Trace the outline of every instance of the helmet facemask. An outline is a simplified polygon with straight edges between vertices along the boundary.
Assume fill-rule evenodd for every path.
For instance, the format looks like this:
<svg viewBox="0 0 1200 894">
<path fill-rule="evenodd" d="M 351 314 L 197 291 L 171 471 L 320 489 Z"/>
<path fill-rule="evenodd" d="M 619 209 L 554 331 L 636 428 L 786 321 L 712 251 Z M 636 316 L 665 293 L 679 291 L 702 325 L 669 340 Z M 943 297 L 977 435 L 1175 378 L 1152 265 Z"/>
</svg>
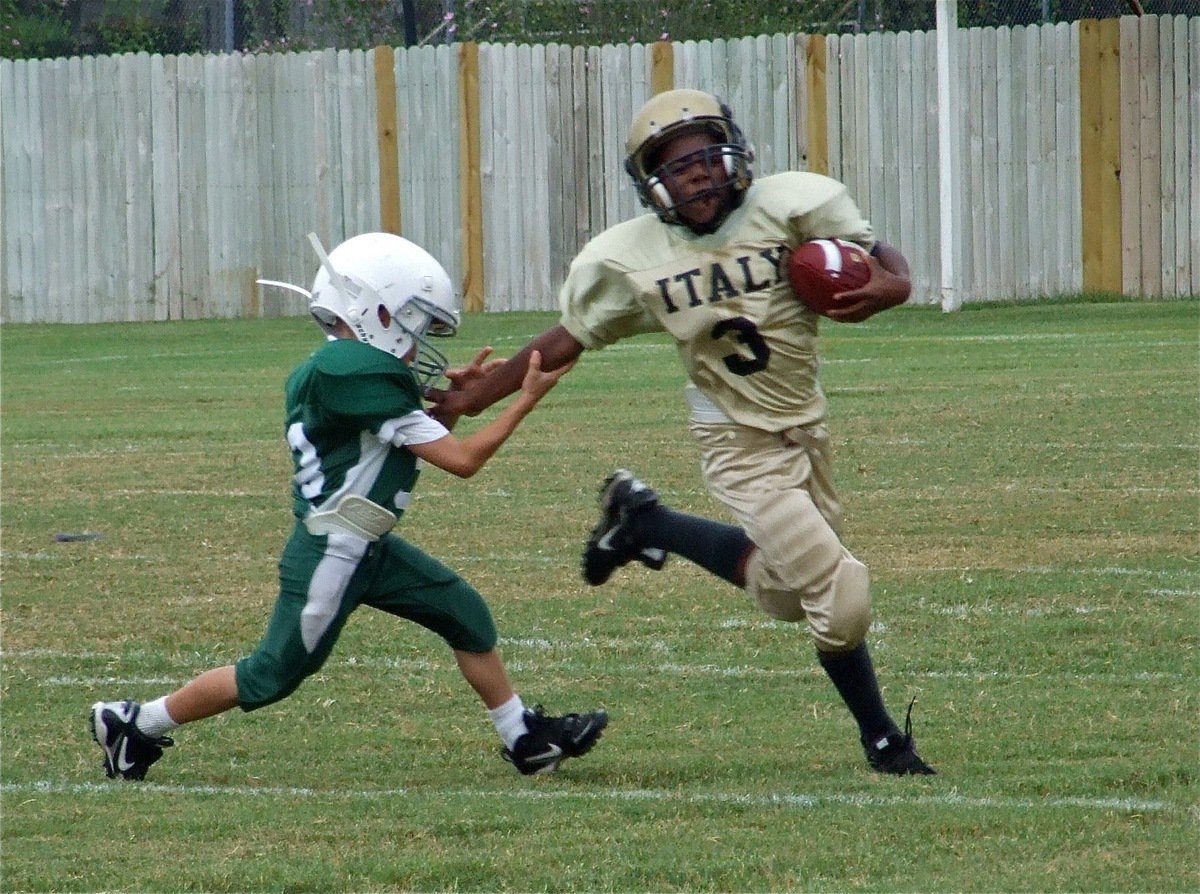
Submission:
<svg viewBox="0 0 1200 894">
<path fill-rule="evenodd" d="M 406 333 L 410 341 L 409 353 L 413 352 L 412 344 L 417 347 L 411 358 L 411 365 L 422 391 L 431 385 L 443 375 L 449 364 L 447 356 L 432 344 L 426 337 L 451 337 L 456 334 L 458 321 L 434 304 L 416 296 L 411 296 L 402 308 L 400 314 L 392 317 L 392 323 Z"/>
<path fill-rule="evenodd" d="M 656 209 L 662 219 L 670 223 L 684 225 L 699 233 L 708 233 L 716 230 L 732 210 L 740 204 L 744 190 L 737 189 L 737 174 L 734 160 L 738 151 L 735 145 L 725 143 L 716 143 L 652 168 L 647 181 L 647 186 L 654 197 Z M 677 178 L 696 164 L 704 164 L 708 179 L 715 184 L 679 201 L 673 197 L 683 192 L 676 184 Z M 721 208 L 711 221 L 702 225 L 687 218 L 684 213 L 690 205 L 707 200 L 716 195 L 721 199 Z"/>
</svg>

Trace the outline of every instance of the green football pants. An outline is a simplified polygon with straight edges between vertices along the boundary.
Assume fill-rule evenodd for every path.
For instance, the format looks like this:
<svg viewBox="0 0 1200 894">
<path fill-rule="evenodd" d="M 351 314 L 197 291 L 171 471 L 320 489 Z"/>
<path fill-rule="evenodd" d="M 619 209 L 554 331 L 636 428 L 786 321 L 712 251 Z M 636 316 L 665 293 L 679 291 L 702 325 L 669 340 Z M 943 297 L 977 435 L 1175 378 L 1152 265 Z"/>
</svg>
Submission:
<svg viewBox="0 0 1200 894">
<path fill-rule="evenodd" d="M 313 536 L 298 522 L 279 562 L 280 590 L 266 632 L 254 652 L 237 662 L 236 675 L 239 704 L 247 712 L 285 698 L 323 665 L 349 616 L 359 605 L 366 605 L 419 624 L 440 636 L 452 649 L 476 653 L 488 652 L 498 643 L 495 622 L 483 597 L 456 573 L 397 535 L 390 534 L 373 543 L 341 534 Z"/>
</svg>

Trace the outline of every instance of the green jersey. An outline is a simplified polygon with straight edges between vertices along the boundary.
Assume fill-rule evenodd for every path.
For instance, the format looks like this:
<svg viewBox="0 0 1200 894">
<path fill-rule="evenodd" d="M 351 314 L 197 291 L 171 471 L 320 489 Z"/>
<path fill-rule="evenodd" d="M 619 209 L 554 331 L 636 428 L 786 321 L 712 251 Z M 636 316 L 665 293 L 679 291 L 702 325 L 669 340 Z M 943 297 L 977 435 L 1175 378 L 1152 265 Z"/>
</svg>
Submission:
<svg viewBox="0 0 1200 894">
<path fill-rule="evenodd" d="M 447 429 L 424 412 L 417 380 L 407 363 L 385 352 L 349 338 L 329 341 L 295 369 L 286 382 L 286 435 L 295 467 L 293 482 L 294 514 L 301 520 L 314 508 L 335 506 L 342 497 L 353 493 L 402 515 L 420 471 L 419 459 L 403 446 L 431 442 L 447 435 Z"/>
<path fill-rule="evenodd" d="M 842 183 L 814 173 L 787 172 L 754 181 L 741 203 L 714 234 L 698 235 L 684 227 L 667 225 L 651 214 L 613 226 L 588 243 L 574 261 L 560 294 L 561 324 L 587 349 L 597 349 L 634 334 L 667 331 L 674 339 L 689 378 L 724 414 L 737 423 L 772 432 L 823 421 L 826 401 L 820 386 L 817 350 L 818 317 L 795 296 L 787 280 L 784 262 L 790 249 L 813 238 L 838 237 L 872 248 L 873 232 Z"/>
</svg>

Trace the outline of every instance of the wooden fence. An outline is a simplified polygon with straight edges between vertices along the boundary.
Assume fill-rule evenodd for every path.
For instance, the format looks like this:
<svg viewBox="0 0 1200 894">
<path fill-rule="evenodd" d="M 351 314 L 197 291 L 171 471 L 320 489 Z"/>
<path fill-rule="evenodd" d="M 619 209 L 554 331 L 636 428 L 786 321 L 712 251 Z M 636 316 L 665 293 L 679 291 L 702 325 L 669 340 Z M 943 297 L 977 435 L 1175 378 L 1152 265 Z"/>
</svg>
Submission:
<svg viewBox="0 0 1200 894">
<path fill-rule="evenodd" d="M 328 247 L 359 231 L 400 231 L 442 259 L 470 310 L 551 309 L 571 257 L 591 235 L 642 210 L 622 167 L 627 124 L 643 100 L 669 86 L 695 86 L 725 97 L 755 145 L 761 175 L 789 168 L 824 171 L 846 182 L 880 235 L 906 252 L 914 269 L 914 302 L 935 303 L 939 296 L 938 113 L 934 32 L 840 36 L 778 35 L 723 41 L 592 47 L 471 44 L 279 55 L 125 56 L 0 62 L 0 318 L 5 322 L 89 322 L 294 314 L 305 309 L 293 294 L 256 287 L 257 277 L 309 283 L 317 267 L 304 235 L 314 229 Z M 1200 17 L 1148 17 L 1031 27 L 962 30 L 955 35 L 961 101 L 952 121 L 960 149 L 963 216 L 956 222 L 961 296 L 966 301 L 1096 291 L 1149 297 L 1200 294 Z"/>
</svg>

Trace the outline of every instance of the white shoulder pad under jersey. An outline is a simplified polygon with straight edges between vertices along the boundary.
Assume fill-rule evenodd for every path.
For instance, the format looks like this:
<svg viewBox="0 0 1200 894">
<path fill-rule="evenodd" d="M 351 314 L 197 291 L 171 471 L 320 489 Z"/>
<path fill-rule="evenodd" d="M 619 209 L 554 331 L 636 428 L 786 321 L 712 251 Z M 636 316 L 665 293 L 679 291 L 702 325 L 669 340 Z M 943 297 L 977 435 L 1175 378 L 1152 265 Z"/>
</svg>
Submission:
<svg viewBox="0 0 1200 894">
<path fill-rule="evenodd" d="M 743 202 L 715 233 L 700 236 L 648 214 L 610 228 L 588 243 L 576 258 L 560 293 L 561 324 L 588 349 L 595 349 L 632 335 L 654 331 L 671 333 L 690 379 L 735 422 L 761 429 L 778 431 L 823 420 L 826 406 L 818 379 L 817 338 L 818 318 L 796 298 L 787 281 L 783 261 L 794 246 L 814 238 L 839 237 L 872 248 L 873 232 L 842 183 L 814 173 L 786 172 L 754 181 Z"/>
</svg>

